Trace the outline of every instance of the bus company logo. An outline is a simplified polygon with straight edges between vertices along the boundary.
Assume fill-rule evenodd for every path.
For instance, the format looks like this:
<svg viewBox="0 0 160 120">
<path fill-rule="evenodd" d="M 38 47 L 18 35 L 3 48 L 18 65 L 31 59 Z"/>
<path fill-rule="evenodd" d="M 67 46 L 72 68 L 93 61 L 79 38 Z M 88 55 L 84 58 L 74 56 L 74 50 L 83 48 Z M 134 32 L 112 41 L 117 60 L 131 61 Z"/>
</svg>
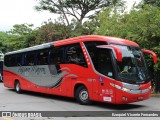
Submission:
<svg viewBox="0 0 160 120">
<path fill-rule="evenodd" d="M 11 114 L 11 112 L 2 112 L 2 117 L 12 117 Z"/>
<path fill-rule="evenodd" d="M 46 68 L 34 66 L 30 67 L 21 67 L 18 69 L 18 73 L 22 74 L 27 73 L 25 72 L 31 73 L 31 72 L 37 75 L 42 74 L 46 74 Z"/>
</svg>

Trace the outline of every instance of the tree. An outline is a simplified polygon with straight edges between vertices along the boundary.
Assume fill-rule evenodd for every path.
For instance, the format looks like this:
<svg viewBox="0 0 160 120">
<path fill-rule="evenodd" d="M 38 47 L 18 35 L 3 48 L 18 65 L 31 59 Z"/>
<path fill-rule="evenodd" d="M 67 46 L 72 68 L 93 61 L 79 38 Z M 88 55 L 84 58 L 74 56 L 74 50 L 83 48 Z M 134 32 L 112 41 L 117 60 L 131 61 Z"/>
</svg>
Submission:
<svg viewBox="0 0 160 120">
<path fill-rule="evenodd" d="M 37 0 L 39 1 L 37 6 L 35 8 L 40 11 L 41 10 L 46 10 L 52 12 L 50 13 L 54 13 L 58 14 L 63 15 L 66 20 L 69 26 L 69 21 L 67 17 L 67 15 L 69 15 L 75 18 L 78 22 L 82 23 L 82 21 L 84 18 L 88 18 L 88 13 L 94 13 L 91 11 L 99 11 L 106 7 L 114 5 L 117 3 L 120 3 L 121 0 Z"/>
<path fill-rule="evenodd" d="M 37 31 L 33 30 L 34 25 L 33 24 L 29 24 L 26 23 L 22 24 L 16 24 L 13 26 L 13 30 L 12 28 L 8 33 L 17 37 L 17 39 L 13 40 L 18 43 L 14 46 L 17 46 L 17 49 L 19 49 L 32 46 L 36 44 L 33 43 L 35 43 L 36 37 L 35 38 L 36 34 L 36 32 Z"/>
<path fill-rule="evenodd" d="M 47 21 L 43 22 L 42 26 L 35 30 L 34 31 L 36 34 L 36 38 L 35 43 L 32 43 L 36 45 L 39 44 L 55 41 L 64 39 L 73 37 L 82 35 L 86 35 L 93 34 L 93 33 L 95 29 L 94 29 L 96 25 L 95 19 L 90 20 L 92 21 L 87 21 L 83 23 L 83 25 L 77 23 L 77 21 L 73 19 L 70 25 L 66 25 L 64 22 L 64 20 L 60 17 L 61 18 L 57 18 L 59 19 L 54 21 L 54 22 L 50 19 Z M 32 44 L 31 41 L 30 44 Z"/>
<path fill-rule="evenodd" d="M 7 50 L 7 48 L 3 43 L 7 40 L 8 34 L 4 32 L 0 32 L 0 52 L 1 50 L 4 54 Z"/>
<path fill-rule="evenodd" d="M 15 35 L 26 35 L 31 33 L 33 29 L 34 25 L 33 24 L 29 24 L 25 23 L 23 24 L 16 24 L 13 26 L 13 30 L 12 28 L 11 31 L 8 32 Z"/>
<path fill-rule="evenodd" d="M 0 32 L 0 47 L 1 45 L 0 50 L 1 51 L 4 53 L 19 49 L 21 45 L 22 46 L 21 42 L 20 44 L 18 37 L 19 39 L 19 36 L 14 35 L 3 32 Z"/>
<path fill-rule="evenodd" d="M 50 20 L 49 20 L 45 22 L 43 22 L 43 25 L 36 30 L 37 36 L 36 34 L 36 39 L 35 43 L 36 42 L 35 44 L 40 44 L 54 41 L 67 38 L 71 36 L 71 26 L 66 26 L 62 21 L 61 23 L 60 17 L 58 21 L 53 22 Z"/>
</svg>

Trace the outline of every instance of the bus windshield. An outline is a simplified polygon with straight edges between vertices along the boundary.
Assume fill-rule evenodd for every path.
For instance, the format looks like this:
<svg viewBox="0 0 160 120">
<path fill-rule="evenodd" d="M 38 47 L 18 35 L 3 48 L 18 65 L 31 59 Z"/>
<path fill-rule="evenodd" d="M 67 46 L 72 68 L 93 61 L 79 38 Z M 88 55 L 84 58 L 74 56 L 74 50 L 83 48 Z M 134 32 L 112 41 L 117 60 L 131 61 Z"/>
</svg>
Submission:
<svg viewBox="0 0 160 120">
<path fill-rule="evenodd" d="M 136 84 L 144 83 L 148 81 L 150 77 L 149 76 L 145 61 L 142 53 L 139 47 L 128 46 L 122 45 L 112 44 L 120 49 L 122 53 L 122 61 L 120 62 L 117 61 L 117 62 L 112 59 L 114 57 L 113 53 L 116 54 L 113 52 L 111 52 L 111 49 L 103 48 L 99 48 L 95 46 L 104 45 L 106 45 L 106 43 L 101 43 L 100 45 L 100 42 L 94 43 L 96 42 L 89 42 L 85 44 L 92 61 L 94 67 L 96 71 L 108 77 L 112 78 L 116 78 L 116 79 L 127 83 Z"/>
<path fill-rule="evenodd" d="M 146 65 L 143 55 L 140 49 L 141 48 L 136 47 L 126 46 L 118 45 L 114 45 L 117 46 L 122 52 L 122 62 L 117 62 L 118 64 L 117 68 L 118 70 L 118 76 L 121 80 L 128 81 L 133 81 L 137 83 L 143 83 L 148 80 L 149 80 L 149 76 Z"/>
</svg>

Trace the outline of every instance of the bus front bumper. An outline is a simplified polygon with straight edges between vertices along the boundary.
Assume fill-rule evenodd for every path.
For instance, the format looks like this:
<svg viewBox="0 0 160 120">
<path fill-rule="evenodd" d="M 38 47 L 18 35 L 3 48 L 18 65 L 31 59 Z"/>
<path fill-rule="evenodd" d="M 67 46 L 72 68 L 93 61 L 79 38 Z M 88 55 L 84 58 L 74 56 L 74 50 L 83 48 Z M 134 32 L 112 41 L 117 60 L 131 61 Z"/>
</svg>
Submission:
<svg viewBox="0 0 160 120">
<path fill-rule="evenodd" d="M 151 94 L 151 89 L 147 89 L 149 90 L 145 90 L 147 91 L 143 93 L 142 91 L 142 93 L 138 93 L 138 90 L 136 94 L 136 92 L 134 93 L 125 91 L 121 91 L 121 93 L 119 90 L 119 94 L 116 94 L 116 97 L 115 104 L 124 104 L 134 102 L 142 101 L 150 98 Z"/>
</svg>

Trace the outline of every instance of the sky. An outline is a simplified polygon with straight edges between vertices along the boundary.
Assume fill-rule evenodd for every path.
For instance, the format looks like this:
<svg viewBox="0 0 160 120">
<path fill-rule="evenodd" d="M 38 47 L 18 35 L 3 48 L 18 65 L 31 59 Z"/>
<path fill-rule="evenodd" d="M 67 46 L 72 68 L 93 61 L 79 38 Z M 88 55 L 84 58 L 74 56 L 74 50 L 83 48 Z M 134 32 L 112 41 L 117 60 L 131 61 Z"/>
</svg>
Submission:
<svg viewBox="0 0 160 120">
<path fill-rule="evenodd" d="M 12 29 L 14 24 L 24 24 L 22 23 L 34 24 L 35 27 L 40 27 L 44 21 L 46 21 L 51 18 L 53 20 L 57 18 L 58 16 L 58 15 L 51 13 L 47 12 L 49 11 L 37 12 L 34 8 L 34 6 L 37 5 L 37 1 L 35 0 L 0 0 L 0 31 L 8 31 Z M 131 7 L 135 1 L 137 3 L 142 0 L 124 0 L 128 2 L 128 7 Z"/>
</svg>

